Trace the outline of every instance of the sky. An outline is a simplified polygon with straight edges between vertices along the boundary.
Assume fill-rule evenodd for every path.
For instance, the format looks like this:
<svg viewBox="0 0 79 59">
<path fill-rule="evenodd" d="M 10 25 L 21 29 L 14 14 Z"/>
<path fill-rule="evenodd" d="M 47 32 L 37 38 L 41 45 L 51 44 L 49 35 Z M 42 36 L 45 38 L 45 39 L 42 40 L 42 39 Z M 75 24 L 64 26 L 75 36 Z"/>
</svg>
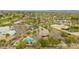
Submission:
<svg viewBox="0 0 79 59">
<path fill-rule="evenodd" d="M 79 6 L 79 1 L 77 0 L 0 0 L 0 10 L 75 10 L 73 9 L 78 10 L 79 10 L 78 4 Z"/>
</svg>

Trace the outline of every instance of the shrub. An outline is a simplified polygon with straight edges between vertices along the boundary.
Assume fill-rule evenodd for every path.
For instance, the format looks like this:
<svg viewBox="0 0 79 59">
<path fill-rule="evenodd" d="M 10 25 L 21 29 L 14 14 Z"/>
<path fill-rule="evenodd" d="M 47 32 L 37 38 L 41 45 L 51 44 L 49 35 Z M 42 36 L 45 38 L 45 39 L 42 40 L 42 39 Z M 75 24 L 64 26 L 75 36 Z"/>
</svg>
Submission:
<svg viewBox="0 0 79 59">
<path fill-rule="evenodd" d="M 34 43 L 33 44 L 34 47 L 37 48 L 41 48 L 41 44 L 38 40 L 38 42 Z"/>
<path fill-rule="evenodd" d="M 40 39 L 40 41 L 39 39 L 37 43 L 42 47 L 47 47 L 49 43 L 48 40 Z"/>
<path fill-rule="evenodd" d="M 18 49 L 22 49 L 26 47 L 26 43 L 23 41 L 18 42 L 16 44 L 16 48 Z"/>
<path fill-rule="evenodd" d="M 51 37 L 48 38 L 49 44 L 52 44 L 50 45 L 54 46 L 60 43 L 60 41 Z"/>
<path fill-rule="evenodd" d="M 46 38 L 48 39 L 42 39 L 38 40 L 36 44 L 38 44 L 36 46 L 40 48 L 41 47 L 55 47 L 58 43 L 59 45 L 60 41 L 51 37 Z"/>
<path fill-rule="evenodd" d="M 11 35 L 7 33 L 6 36 L 7 37 L 9 37 Z"/>
<path fill-rule="evenodd" d="M 35 29 L 32 33 L 33 35 L 37 33 L 36 32 Z"/>
<path fill-rule="evenodd" d="M 62 31 L 61 36 L 66 37 L 71 34 L 63 32 Z"/>
<path fill-rule="evenodd" d="M 77 38 L 76 37 L 72 35 L 68 35 L 68 37 L 65 37 L 65 39 L 66 43 L 70 44 L 71 43 L 76 43 L 77 42 Z"/>
<path fill-rule="evenodd" d="M 52 31 L 52 27 L 49 27 L 48 30 L 50 33 Z"/>
<path fill-rule="evenodd" d="M 4 46 L 6 42 L 6 41 L 7 40 L 3 39 L 1 40 L 0 41 L 0 47 Z"/>
</svg>

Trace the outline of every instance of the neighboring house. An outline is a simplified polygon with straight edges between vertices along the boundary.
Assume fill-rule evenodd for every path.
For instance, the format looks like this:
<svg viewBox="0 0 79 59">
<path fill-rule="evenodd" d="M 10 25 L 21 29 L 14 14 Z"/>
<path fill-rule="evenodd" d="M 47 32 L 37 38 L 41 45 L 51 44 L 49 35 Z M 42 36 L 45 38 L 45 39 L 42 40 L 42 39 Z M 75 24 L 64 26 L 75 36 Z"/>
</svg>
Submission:
<svg viewBox="0 0 79 59">
<path fill-rule="evenodd" d="M 13 35 L 17 32 L 15 30 L 11 30 L 9 26 L 4 26 L 6 27 L 0 27 L 0 35 L 11 34 L 9 35 Z"/>
<path fill-rule="evenodd" d="M 39 28 L 39 30 L 37 36 L 39 39 L 43 37 L 48 37 L 49 33 L 49 31 L 47 29 L 43 28 Z"/>
<path fill-rule="evenodd" d="M 70 24 L 72 22 L 69 20 L 53 20 L 53 23 L 60 24 Z"/>
<path fill-rule="evenodd" d="M 16 32 L 17 33 L 22 33 L 22 34 L 26 32 L 29 26 L 28 25 L 24 23 L 25 22 L 21 20 L 16 22 L 12 25 L 13 27 L 13 28 Z"/>
</svg>

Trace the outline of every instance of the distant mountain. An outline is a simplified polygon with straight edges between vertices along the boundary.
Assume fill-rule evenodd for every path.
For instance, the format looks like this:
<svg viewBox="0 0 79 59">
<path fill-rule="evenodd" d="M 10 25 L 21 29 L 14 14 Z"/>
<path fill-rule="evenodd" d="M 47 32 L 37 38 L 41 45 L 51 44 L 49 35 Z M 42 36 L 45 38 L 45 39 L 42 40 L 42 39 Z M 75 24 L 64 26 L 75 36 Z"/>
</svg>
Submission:
<svg viewBox="0 0 79 59">
<path fill-rule="evenodd" d="M 47 10 L 50 12 L 79 12 L 79 10 Z"/>
<path fill-rule="evenodd" d="M 79 10 L 0 10 L 0 12 L 5 12 L 16 11 L 20 11 L 31 12 L 79 12 Z"/>
<path fill-rule="evenodd" d="M 27 11 L 38 12 L 79 12 L 79 10 L 25 10 L 23 11 Z"/>
<path fill-rule="evenodd" d="M 79 12 L 79 10 L 25 10 L 23 11 L 27 11 L 38 12 Z"/>
</svg>

